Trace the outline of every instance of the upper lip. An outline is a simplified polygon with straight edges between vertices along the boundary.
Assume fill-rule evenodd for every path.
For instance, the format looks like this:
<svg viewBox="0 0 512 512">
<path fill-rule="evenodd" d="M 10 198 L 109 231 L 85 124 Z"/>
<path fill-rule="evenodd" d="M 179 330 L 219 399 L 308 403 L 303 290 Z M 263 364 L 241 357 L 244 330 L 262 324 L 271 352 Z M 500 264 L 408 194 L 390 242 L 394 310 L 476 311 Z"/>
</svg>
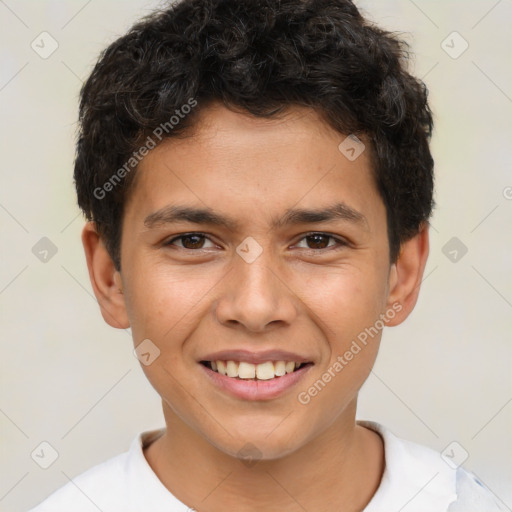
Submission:
<svg viewBox="0 0 512 512">
<path fill-rule="evenodd" d="M 297 362 L 302 363 L 311 362 L 311 359 L 291 352 L 280 350 L 270 350 L 258 352 L 245 350 L 226 350 L 208 354 L 201 358 L 200 361 L 218 361 L 216 360 L 226 361 L 230 360 L 248 362 L 253 364 L 257 364 L 272 361 L 278 361 Z"/>
</svg>

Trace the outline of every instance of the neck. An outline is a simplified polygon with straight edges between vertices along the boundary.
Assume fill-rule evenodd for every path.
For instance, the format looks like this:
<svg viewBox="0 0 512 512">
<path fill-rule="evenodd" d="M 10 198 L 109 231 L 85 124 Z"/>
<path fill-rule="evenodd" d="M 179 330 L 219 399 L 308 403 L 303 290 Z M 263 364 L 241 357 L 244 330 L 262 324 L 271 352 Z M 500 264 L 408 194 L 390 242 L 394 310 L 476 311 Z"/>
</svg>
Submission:
<svg viewBox="0 0 512 512">
<path fill-rule="evenodd" d="M 164 411 L 167 427 L 166 432 L 144 451 L 148 463 L 167 489 L 182 502 L 199 511 L 218 512 L 233 509 L 239 512 L 252 512 L 256 510 L 287 512 L 306 510 L 314 510 L 319 512 L 360 511 L 368 504 L 378 487 L 384 468 L 384 454 L 382 440 L 378 434 L 355 424 L 355 402 L 321 434 L 297 450 L 281 458 L 272 460 L 259 460 L 252 463 L 244 462 L 221 451 L 191 429 L 164 404 Z"/>
<path fill-rule="evenodd" d="M 252 463 L 244 462 L 221 451 L 191 429 L 164 404 L 164 411 L 167 427 L 166 432 L 145 450 L 146 459 L 158 477 L 174 496 L 187 505 L 199 511 L 217 512 L 234 509 L 240 512 L 252 512 L 256 510 L 287 512 L 306 510 L 348 512 L 361 510 L 368 504 L 378 487 L 384 468 L 383 444 L 379 434 L 355 424 L 355 403 L 318 436 L 297 450 L 282 458 L 271 460 L 259 460 Z"/>
</svg>

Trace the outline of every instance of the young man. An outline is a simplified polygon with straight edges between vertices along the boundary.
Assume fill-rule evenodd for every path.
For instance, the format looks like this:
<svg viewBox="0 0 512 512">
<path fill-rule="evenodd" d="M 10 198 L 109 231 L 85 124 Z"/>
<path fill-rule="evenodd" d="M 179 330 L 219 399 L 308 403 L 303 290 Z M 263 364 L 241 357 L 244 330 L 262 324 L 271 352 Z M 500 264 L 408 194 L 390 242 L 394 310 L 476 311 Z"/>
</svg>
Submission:
<svg viewBox="0 0 512 512">
<path fill-rule="evenodd" d="M 92 285 L 106 323 L 117 328 L 132 328 L 135 349 L 147 377 L 162 399 L 166 428 L 138 435 L 129 451 L 89 470 L 59 490 L 33 511 L 161 512 L 166 511 L 313 511 L 317 512 L 500 511 L 491 493 L 464 469 L 452 469 L 436 451 L 397 438 L 379 423 L 355 422 L 357 395 L 375 362 L 383 327 L 401 324 L 415 307 L 428 254 L 428 220 L 432 211 L 433 163 L 428 146 L 433 122 L 424 85 L 406 72 L 403 43 L 365 21 L 349 0 L 184 0 L 141 21 L 104 52 L 82 90 L 75 176 L 79 204 L 88 218 L 82 237 Z"/>
</svg>

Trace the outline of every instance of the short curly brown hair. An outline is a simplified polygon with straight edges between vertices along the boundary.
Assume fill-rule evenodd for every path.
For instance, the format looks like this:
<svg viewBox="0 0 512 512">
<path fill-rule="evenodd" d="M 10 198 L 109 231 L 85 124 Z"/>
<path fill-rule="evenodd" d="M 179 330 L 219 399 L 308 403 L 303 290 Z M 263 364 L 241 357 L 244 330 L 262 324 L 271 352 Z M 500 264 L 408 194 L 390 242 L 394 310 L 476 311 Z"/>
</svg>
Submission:
<svg viewBox="0 0 512 512">
<path fill-rule="evenodd" d="M 311 107 L 341 134 L 363 134 L 370 141 L 373 171 L 377 186 L 386 208 L 391 262 L 396 260 L 402 242 L 414 236 L 431 215 L 433 205 L 433 161 L 429 147 L 433 123 L 425 85 L 406 71 L 408 47 L 403 40 L 365 20 L 350 0 L 181 0 L 144 18 L 104 50 L 81 91 L 79 126 L 74 175 L 79 205 L 88 220 L 93 220 L 117 268 L 121 267 L 120 248 L 123 210 L 144 144 L 159 130 L 160 139 L 178 136 L 193 125 L 197 112 L 213 101 L 221 101 L 226 107 L 246 111 L 255 116 L 273 117 L 294 105 Z"/>
</svg>

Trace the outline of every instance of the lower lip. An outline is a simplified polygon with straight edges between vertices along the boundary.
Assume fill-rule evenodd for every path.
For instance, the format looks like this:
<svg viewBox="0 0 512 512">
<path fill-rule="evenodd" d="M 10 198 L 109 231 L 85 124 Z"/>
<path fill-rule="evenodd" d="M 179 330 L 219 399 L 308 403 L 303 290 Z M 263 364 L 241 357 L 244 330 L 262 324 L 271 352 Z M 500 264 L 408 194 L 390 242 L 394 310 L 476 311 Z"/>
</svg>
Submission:
<svg viewBox="0 0 512 512">
<path fill-rule="evenodd" d="M 236 397 L 246 400 L 267 400 L 275 398 L 279 396 L 288 390 L 300 381 L 313 365 L 309 364 L 295 371 L 282 376 L 267 380 L 248 380 L 228 377 L 214 371 L 199 363 L 209 379 L 218 387 Z"/>
</svg>

